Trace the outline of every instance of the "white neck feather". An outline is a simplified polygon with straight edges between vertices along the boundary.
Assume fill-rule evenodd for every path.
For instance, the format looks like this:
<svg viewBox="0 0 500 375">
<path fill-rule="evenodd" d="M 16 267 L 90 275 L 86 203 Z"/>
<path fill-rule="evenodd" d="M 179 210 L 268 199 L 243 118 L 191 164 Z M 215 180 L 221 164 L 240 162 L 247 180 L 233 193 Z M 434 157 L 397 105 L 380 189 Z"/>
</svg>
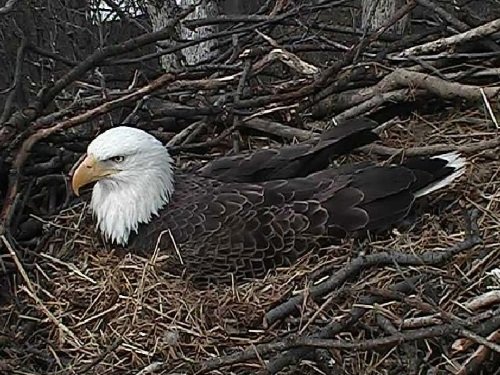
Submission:
<svg viewBox="0 0 500 375">
<path fill-rule="evenodd" d="M 146 155 L 133 155 L 127 162 L 126 168 L 112 176 L 98 181 L 92 190 L 91 208 L 97 220 L 97 225 L 99 229 L 109 241 L 123 246 L 127 244 L 131 231 L 137 232 L 139 224 L 148 223 L 168 202 L 174 190 L 174 177 L 172 167 L 172 160 L 167 150 L 162 147 L 148 150 Z"/>
</svg>

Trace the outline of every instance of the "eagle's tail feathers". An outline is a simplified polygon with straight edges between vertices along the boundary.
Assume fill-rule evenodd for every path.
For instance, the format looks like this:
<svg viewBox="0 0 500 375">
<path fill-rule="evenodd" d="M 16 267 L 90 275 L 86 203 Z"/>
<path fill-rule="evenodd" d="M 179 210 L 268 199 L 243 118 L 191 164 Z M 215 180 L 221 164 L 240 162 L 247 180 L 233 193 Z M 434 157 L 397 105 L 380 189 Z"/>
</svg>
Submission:
<svg viewBox="0 0 500 375">
<path fill-rule="evenodd" d="M 449 185 L 458 178 L 465 172 L 465 168 L 466 160 L 457 152 L 449 152 L 451 153 L 442 154 L 427 158 L 417 158 L 408 160 L 405 165 L 411 168 L 417 177 L 417 181 L 414 185 L 414 196 L 418 198 L 429 194 Z"/>
</svg>

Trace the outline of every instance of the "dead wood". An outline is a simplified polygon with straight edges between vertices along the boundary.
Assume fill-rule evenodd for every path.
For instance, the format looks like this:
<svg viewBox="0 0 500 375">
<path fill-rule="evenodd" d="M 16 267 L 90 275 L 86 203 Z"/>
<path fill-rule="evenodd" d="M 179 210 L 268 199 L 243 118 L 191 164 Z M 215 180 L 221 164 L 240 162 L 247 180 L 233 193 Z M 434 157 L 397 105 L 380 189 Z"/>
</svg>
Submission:
<svg viewBox="0 0 500 375">
<path fill-rule="evenodd" d="M 434 2 L 430 0 L 417 0 L 418 4 L 419 4 L 436 13 L 437 14 L 460 31 L 464 32 L 469 30 L 470 26 L 460 20 L 452 14 Z M 490 38 L 486 38 L 486 40 L 479 42 L 488 48 L 494 51 L 500 51 L 500 46 Z"/>
<path fill-rule="evenodd" d="M 477 40 L 478 39 L 485 37 L 500 31 L 500 19 L 496 19 L 492 21 L 467 31 L 451 36 L 406 49 L 400 53 L 400 56 L 408 56 L 434 52 L 443 49 L 453 47 L 456 45 Z"/>
<path fill-rule="evenodd" d="M 339 286 L 348 279 L 358 273 L 364 268 L 374 266 L 382 266 L 390 264 L 409 265 L 431 265 L 435 266 L 448 261 L 452 257 L 461 252 L 467 250 L 480 243 L 480 239 L 477 224 L 474 223 L 463 242 L 453 246 L 443 252 L 438 252 L 433 250 L 424 253 L 419 256 L 404 254 L 394 251 L 378 253 L 360 257 L 355 259 L 344 267 L 336 272 L 325 281 L 312 287 L 302 294 L 287 300 L 285 303 L 279 305 L 266 313 L 265 318 L 265 324 L 268 326 L 274 324 L 277 320 L 285 318 L 303 303 L 305 296 L 315 298 L 323 296 Z"/>
</svg>

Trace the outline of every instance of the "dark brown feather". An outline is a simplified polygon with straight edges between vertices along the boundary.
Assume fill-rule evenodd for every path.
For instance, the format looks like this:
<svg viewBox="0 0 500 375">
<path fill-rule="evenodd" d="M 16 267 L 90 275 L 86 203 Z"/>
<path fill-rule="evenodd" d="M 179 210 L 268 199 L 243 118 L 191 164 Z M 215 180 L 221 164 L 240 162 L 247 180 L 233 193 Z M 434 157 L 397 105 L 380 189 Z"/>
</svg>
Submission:
<svg viewBox="0 0 500 375">
<path fill-rule="evenodd" d="M 141 226 L 138 235 L 133 236 L 129 244 L 130 249 L 152 252 L 157 244 L 171 255 L 171 272 L 184 272 L 197 284 L 224 283 L 263 276 L 271 269 L 292 264 L 305 253 L 330 243 L 347 233 L 362 230 L 384 228 L 404 218 L 413 204 L 413 187 L 421 185 L 416 183 L 418 173 L 404 166 L 388 167 L 361 167 L 351 166 L 351 170 L 345 169 L 341 173 L 337 170 L 330 169 L 305 177 L 256 183 L 225 182 L 197 175 L 179 174 L 176 178 L 175 191 L 167 208 L 152 223 Z M 172 243 L 173 237 L 182 259 L 178 256 Z M 164 233 L 167 227 L 171 233 Z"/>
<path fill-rule="evenodd" d="M 323 133 L 319 141 L 315 142 L 306 142 L 299 144 L 287 146 L 277 149 L 264 149 L 248 154 L 242 154 L 216 159 L 202 168 L 198 172 L 201 176 L 213 178 L 228 182 L 259 182 L 280 179 L 286 179 L 298 177 L 304 177 L 327 167 L 332 160 L 357 148 L 379 139 L 377 135 L 371 131 L 379 124 L 367 118 L 360 117 L 355 119 L 350 119 Z"/>
<path fill-rule="evenodd" d="M 276 150 L 262 150 L 248 156 L 238 156 L 220 159 L 194 174 L 176 174 L 174 193 L 167 207 L 150 223 L 139 228 L 139 232 L 131 237 L 128 248 L 149 253 L 158 246 L 169 255 L 170 272 L 183 273 L 200 286 L 210 283 L 225 283 L 263 276 L 272 269 L 293 264 L 301 255 L 333 243 L 350 232 L 384 229 L 404 218 L 414 203 L 415 191 L 455 172 L 447 166 L 446 160 L 424 158 L 412 159 L 399 166 L 375 166 L 368 163 L 351 165 L 326 170 L 331 156 L 337 156 L 377 138 L 372 131 L 376 124 L 366 119 L 356 119 L 325 133 L 317 144 L 309 143 Z"/>
</svg>

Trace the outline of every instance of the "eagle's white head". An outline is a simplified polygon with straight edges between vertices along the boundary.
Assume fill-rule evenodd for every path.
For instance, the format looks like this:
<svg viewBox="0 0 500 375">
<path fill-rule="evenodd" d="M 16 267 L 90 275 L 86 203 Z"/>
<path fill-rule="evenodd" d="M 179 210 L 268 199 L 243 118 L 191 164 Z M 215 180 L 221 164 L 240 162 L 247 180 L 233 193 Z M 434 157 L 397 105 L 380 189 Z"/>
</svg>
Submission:
<svg viewBox="0 0 500 375">
<path fill-rule="evenodd" d="M 92 191 L 91 208 L 97 220 L 97 225 L 108 241 L 121 245 L 127 245 L 131 230 L 137 232 L 139 224 L 148 222 L 167 204 L 174 189 L 174 180 L 172 164 L 172 160 L 167 150 L 160 141 L 146 132 L 135 128 L 121 126 L 107 130 L 92 141 L 88 146 L 86 159 L 78 166 L 73 176 L 72 185 L 74 192 L 78 195 L 80 188 L 92 182 L 97 181 Z"/>
</svg>

